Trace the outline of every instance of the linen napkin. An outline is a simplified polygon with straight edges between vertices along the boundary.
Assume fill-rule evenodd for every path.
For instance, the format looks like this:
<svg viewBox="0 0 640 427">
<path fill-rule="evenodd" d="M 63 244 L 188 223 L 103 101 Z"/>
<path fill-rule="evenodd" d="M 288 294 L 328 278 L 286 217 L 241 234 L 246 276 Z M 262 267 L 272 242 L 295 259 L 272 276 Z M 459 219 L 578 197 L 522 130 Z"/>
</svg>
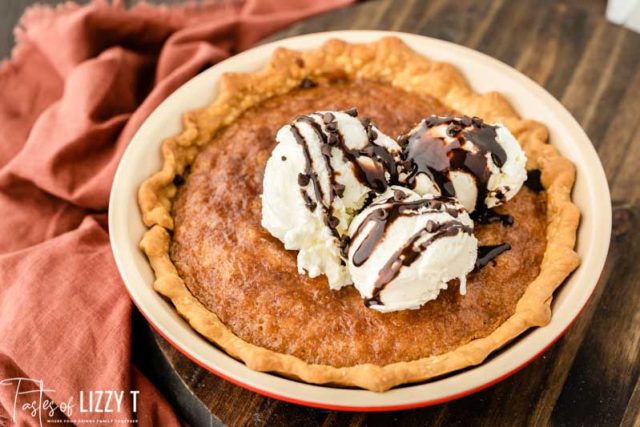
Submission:
<svg viewBox="0 0 640 427">
<path fill-rule="evenodd" d="M 40 425 L 52 420 L 137 420 L 139 425 L 180 425 L 171 407 L 130 361 L 132 305 L 112 259 L 106 223 L 108 197 L 114 172 L 125 147 L 146 117 L 169 94 L 201 70 L 255 43 L 258 39 L 301 18 L 350 3 L 350 0 L 226 0 L 168 7 L 139 4 L 127 10 L 121 2 L 96 1 L 82 7 L 70 2 L 55 8 L 38 6 L 28 9 L 15 31 L 17 45 L 10 60 L 0 66 L 0 425 Z M 114 412 L 96 412 L 111 408 Z"/>
</svg>

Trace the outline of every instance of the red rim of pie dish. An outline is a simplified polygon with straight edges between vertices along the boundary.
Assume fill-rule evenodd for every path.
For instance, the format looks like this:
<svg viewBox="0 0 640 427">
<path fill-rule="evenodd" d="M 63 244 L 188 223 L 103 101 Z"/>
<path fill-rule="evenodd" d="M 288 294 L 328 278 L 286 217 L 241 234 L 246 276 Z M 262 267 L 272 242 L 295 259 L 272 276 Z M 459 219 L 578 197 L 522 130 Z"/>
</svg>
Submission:
<svg viewBox="0 0 640 427">
<path fill-rule="evenodd" d="M 444 397 L 420 402 L 405 404 L 382 406 L 354 406 L 325 404 L 291 398 L 257 388 L 222 373 L 207 365 L 191 354 L 170 338 L 142 311 L 127 287 L 125 287 L 138 310 L 152 327 L 168 342 L 181 353 L 199 366 L 217 376 L 236 385 L 264 396 L 286 402 L 314 408 L 339 411 L 366 412 L 380 412 L 413 409 L 436 405 L 459 399 L 483 390 L 504 380 L 521 370 L 545 352 L 563 336 L 572 325 L 592 299 L 596 286 L 576 315 L 563 330 L 544 347 L 530 358 L 510 371 L 485 383 L 470 389 Z M 602 271 L 598 280 L 602 279 Z"/>
</svg>

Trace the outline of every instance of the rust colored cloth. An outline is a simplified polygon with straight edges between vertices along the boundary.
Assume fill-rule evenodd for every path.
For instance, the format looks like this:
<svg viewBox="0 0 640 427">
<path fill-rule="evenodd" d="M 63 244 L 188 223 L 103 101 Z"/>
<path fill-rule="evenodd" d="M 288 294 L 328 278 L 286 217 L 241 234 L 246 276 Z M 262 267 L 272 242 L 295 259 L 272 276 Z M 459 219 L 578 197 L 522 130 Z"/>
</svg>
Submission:
<svg viewBox="0 0 640 427">
<path fill-rule="evenodd" d="M 17 44 L 11 58 L 0 67 L 0 425 L 32 425 L 48 420 L 47 398 L 59 406 L 71 402 L 53 413 L 53 417 L 72 419 L 137 419 L 142 426 L 180 424 L 171 407 L 131 362 L 131 327 L 132 305 L 112 258 L 106 226 L 106 214 L 111 181 L 123 150 L 145 118 L 169 94 L 201 70 L 254 44 L 257 40 L 301 18 L 350 3 L 350 0 L 227 0 L 168 7 L 140 4 L 127 11 L 121 4 L 98 1 L 84 7 L 69 3 L 55 8 L 37 6 L 27 11 L 15 32 Z M 119 413 L 87 412 L 91 390 L 124 391 Z M 44 395 L 15 393 L 40 388 L 34 381 L 42 380 Z M 130 390 L 138 390 L 135 414 Z M 40 413 L 22 405 L 35 401 Z"/>
</svg>

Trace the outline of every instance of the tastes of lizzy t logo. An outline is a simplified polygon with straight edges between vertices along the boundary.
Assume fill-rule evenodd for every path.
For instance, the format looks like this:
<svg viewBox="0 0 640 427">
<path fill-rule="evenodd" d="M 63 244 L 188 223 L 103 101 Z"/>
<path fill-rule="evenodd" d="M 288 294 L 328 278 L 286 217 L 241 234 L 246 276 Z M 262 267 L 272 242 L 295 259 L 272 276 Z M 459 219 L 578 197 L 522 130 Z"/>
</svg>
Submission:
<svg viewBox="0 0 640 427">
<path fill-rule="evenodd" d="M 65 399 L 53 398 L 54 389 L 47 388 L 42 380 L 18 377 L 5 379 L 0 381 L 0 387 L 12 387 L 13 407 L 7 409 L 11 411 L 10 417 L 14 423 L 26 416 L 31 418 L 41 426 L 45 424 L 86 423 L 99 417 L 101 423 L 109 422 L 121 424 L 137 423 L 137 419 L 130 419 L 132 414 L 136 416 L 139 390 L 132 390 L 127 392 L 120 390 L 80 390 L 76 396 L 69 396 Z"/>
</svg>

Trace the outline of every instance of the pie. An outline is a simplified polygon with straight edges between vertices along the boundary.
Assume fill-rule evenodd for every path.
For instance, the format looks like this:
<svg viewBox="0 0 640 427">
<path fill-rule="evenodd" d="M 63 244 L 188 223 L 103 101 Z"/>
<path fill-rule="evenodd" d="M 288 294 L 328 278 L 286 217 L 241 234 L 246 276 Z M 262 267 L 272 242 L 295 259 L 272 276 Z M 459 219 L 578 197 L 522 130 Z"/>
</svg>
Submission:
<svg viewBox="0 0 640 427">
<path fill-rule="evenodd" d="M 548 132 L 542 123 L 521 119 L 500 93 L 475 94 L 457 69 L 450 64 L 434 62 L 415 53 L 397 38 L 389 37 L 369 44 L 351 44 L 334 39 L 316 50 L 303 52 L 277 49 L 266 68 L 251 74 L 226 74 L 221 78 L 219 97 L 207 108 L 185 113 L 183 132 L 163 142 L 163 167 L 140 186 L 138 200 L 147 230 L 140 244 L 155 273 L 154 289 L 169 300 L 196 331 L 252 369 L 271 372 L 310 383 L 358 387 L 381 392 L 404 383 L 418 382 L 480 363 L 491 353 L 531 327 L 545 325 L 550 321 L 553 292 L 580 263 L 574 248 L 580 213 L 570 199 L 575 176 L 575 166 L 548 143 Z M 302 113 L 325 110 L 345 110 L 355 107 L 388 135 L 401 135 L 425 117 L 467 114 L 502 123 L 515 135 L 527 156 L 528 181 L 515 197 L 495 210 L 514 219 L 510 226 L 497 221 L 476 224 L 475 235 L 482 246 L 495 249 L 507 241 L 511 248 L 468 277 L 466 296 L 451 288 L 419 309 L 382 313 L 367 308 L 353 286 L 331 291 L 324 276 L 313 278 L 297 273 L 295 252 L 285 250 L 281 242 L 261 227 L 261 198 L 265 164 L 274 148 L 276 131 Z"/>
</svg>

